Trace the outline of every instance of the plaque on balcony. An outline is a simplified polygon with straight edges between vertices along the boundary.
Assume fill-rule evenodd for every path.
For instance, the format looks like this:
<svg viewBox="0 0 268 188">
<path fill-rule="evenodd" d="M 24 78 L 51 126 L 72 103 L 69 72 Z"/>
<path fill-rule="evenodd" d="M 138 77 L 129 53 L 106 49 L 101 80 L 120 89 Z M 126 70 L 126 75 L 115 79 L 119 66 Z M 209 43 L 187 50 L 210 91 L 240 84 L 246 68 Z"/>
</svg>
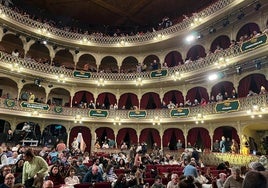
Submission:
<svg viewBox="0 0 268 188">
<path fill-rule="evenodd" d="M 5 105 L 8 107 L 14 107 L 15 105 L 15 100 L 13 99 L 6 99 L 5 101 Z"/>
<path fill-rule="evenodd" d="M 62 106 L 55 106 L 54 108 L 54 112 L 59 114 L 63 112 L 63 110 Z"/>
<path fill-rule="evenodd" d="M 263 35 L 256 36 L 249 40 L 242 43 L 241 47 L 241 51 L 245 51 L 253 49 L 265 44 L 266 42 L 267 44 L 267 35 L 265 34 L 261 34 Z"/>
<path fill-rule="evenodd" d="M 73 75 L 74 73 L 74 77 L 85 78 L 90 78 L 91 76 L 90 72 L 78 71 L 74 71 Z"/>
<path fill-rule="evenodd" d="M 226 112 L 238 111 L 240 106 L 240 102 L 237 100 L 232 100 L 230 101 L 225 101 L 217 103 L 215 107 L 215 110 L 217 113 Z"/>
<path fill-rule="evenodd" d="M 46 110 L 47 112 L 50 108 L 51 107 L 47 104 L 39 103 L 30 103 L 28 102 L 24 101 L 20 103 L 20 106 L 24 108 L 29 108 L 41 110 Z"/>
<path fill-rule="evenodd" d="M 151 79 L 152 78 L 156 78 L 163 77 L 167 76 L 168 70 L 166 69 L 162 69 L 154 71 L 153 70 L 150 74 Z"/>
<path fill-rule="evenodd" d="M 134 118 L 138 119 L 142 118 L 146 118 L 147 114 L 148 113 L 144 110 L 132 110 L 128 112 L 128 118 Z"/>
<path fill-rule="evenodd" d="M 170 112 L 170 116 L 175 118 L 176 117 L 187 117 L 188 116 L 190 112 L 189 108 L 180 108 L 176 109 L 172 109 Z"/>
<path fill-rule="evenodd" d="M 106 110 L 102 110 L 96 109 L 98 110 L 91 110 L 89 111 L 89 115 L 90 117 L 101 118 L 107 118 L 108 116 L 108 111 Z"/>
</svg>

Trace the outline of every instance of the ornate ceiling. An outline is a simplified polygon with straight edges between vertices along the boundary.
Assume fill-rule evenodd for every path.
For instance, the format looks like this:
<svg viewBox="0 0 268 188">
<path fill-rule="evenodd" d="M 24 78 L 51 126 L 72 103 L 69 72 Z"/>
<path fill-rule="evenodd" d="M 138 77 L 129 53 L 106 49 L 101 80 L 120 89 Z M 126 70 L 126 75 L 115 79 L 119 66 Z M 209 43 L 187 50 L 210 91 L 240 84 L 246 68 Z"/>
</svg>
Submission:
<svg viewBox="0 0 268 188">
<path fill-rule="evenodd" d="M 23 0 L 25 1 L 17 0 L 13 0 L 15 5 L 24 9 L 29 9 L 37 15 L 47 15 L 56 17 L 66 23 L 74 22 L 74 20 L 78 20 L 90 26 L 103 26 L 115 28 L 117 27 L 124 28 L 142 28 L 154 26 L 161 22 L 162 18 L 166 16 L 172 19 L 177 18 L 183 14 L 188 15 L 201 9 L 207 6 L 215 0 L 174 0 L 102 0 Z"/>
</svg>

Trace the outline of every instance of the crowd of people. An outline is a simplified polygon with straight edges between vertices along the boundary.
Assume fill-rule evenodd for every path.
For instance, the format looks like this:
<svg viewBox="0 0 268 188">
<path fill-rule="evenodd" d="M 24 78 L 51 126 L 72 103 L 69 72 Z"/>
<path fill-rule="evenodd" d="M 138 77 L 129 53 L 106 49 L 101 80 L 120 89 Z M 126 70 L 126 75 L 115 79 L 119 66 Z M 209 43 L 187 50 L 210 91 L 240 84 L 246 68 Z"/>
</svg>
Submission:
<svg viewBox="0 0 268 188">
<path fill-rule="evenodd" d="M 146 143 L 138 145 L 131 145 L 129 149 L 125 142 L 121 146 L 121 152 L 105 153 L 92 152 L 91 156 L 88 152 L 83 152 L 79 151 L 79 144 L 74 140 L 70 150 L 62 141 L 51 148 L 46 147 L 40 148 L 28 148 L 18 145 L 11 148 L 3 142 L 0 148 L 1 163 L 0 167 L 1 171 L 0 176 L 0 187 L 18 188 L 45 187 L 71 187 L 76 185 L 85 184 L 92 185 L 104 182 L 108 183 L 110 187 L 121 188 L 127 187 L 154 188 L 158 188 L 211 187 L 225 188 L 234 187 L 239 188 L 266 187 L 268 178 L 266 169 L 268 164 L 255 161 L 242 167 L 232 166 L 227 162 L 223 162 L 215 166 L 211 166 L 203 162 L 198 150 L 194 148 L 186 150 L 176 157 L 169 154 L 164 154 L 156 144 L 149 152 Z M 179 149 L 182 145 L 178 143 Z M 173 167 L 171 171 L 166 170 Z M 155 181 L 151 182 L 152 178 Z"/>
</svg>

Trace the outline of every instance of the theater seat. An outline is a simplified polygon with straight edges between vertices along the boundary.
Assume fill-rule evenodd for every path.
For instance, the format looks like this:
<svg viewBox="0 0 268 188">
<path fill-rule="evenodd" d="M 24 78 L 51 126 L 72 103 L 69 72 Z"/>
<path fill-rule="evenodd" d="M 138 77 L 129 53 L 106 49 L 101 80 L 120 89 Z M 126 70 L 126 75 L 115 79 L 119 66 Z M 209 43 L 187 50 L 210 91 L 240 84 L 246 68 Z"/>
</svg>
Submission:
<svg viewBox="0 0 268 188">
<path fill-rule="evenodd" d="M 111 182 L 98 182 L 100 183 L 95 183 L 94 186 L 94 188 L 111 188 L 112 186 L 111 187 Z"/>
<path fill-rule="evenodd" d="M 74 185 L 74 188 L 93 188 L 93 185 L 89 183 L 84 183 L 82 184 L 78 184 Z"/>
</svg>

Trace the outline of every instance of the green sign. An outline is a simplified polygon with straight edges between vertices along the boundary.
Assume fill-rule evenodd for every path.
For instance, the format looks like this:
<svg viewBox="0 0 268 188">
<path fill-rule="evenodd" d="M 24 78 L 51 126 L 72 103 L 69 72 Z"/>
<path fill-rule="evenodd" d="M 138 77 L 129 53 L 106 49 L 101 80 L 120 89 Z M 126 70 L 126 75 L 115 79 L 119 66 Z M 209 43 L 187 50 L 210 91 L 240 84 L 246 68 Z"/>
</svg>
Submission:
<svg viewBox="0 0 268 188">
<path fill-rule="evenodd" d="M 167 69 L 163 69 L 161 70 L 153 71 L 150 73 L 150 77 L 152 78 L 156 78 L 163 77 L 167 76 L 167 71 L 168 73 Z"/>
<path fill-rule="evenodd" d="M 173 117 L 187 117 L 188 116 L 190 112 L 189 108 L 177 108 L 179 109 L 174 109 L 170 111 L 170 116 Z"/>
<path fill-rule="evenodd" d="M 5 105 L 8 107 L 14 107 L 15 105 L 15 100 L 11 99 L 6 99 L 5 101 Z"/>
<path fill-rule="evenodd" d="M 63 108 L 60 106 L 55 106 L 54 108 L 54 112 L 58 113 L 62 113 L 63 112 Z"/>
<path fill-rule="evenodd" d="M 241 51 L 245 51 L 253 49 L 265 44 L 266 42 L 267 44 L 267 35 L 265 34 L 262 35 L 254 37 L 251 39 L 242 43 L 241 47 Z"/>
<path fill-rule="evenodd" d="M 89 113 L 90 118 L 91 117 L 104 118 L 108 117 L 108 111 L 106 110 L 90 110 Z"/>
<path fill-rule="evenodd" d="M 85 78 L 90 78 L 91 76 L 90 72 L 76 71 L 74 71 L 73 75 L 74 73 L 74 77 Z"/>
<path fill-rule="evenodd" d="M 147 114 L 148 113 L 144 110 L 131 110 L 133 111 L 129 111 L 128 114 L 128 118 L 138 118 L 136 119 L 142 118 L 146 118 Z"/>
<path fill-rule="evenodd" d="M 44 110 L 48 111 L 50 108 L 51 107 L 47 104 L 37 103 L 29 103 L 24 101 L 22 102 L 21 102 L 20 106 L 24 108 L 28 108 L 37 109 Z"/>
<path fill-rule="evenodd" d="M 238 100 L 235 100 L 231 101 L 227 101 L 221 102 L 216 104 L 215 109 L 216 112 L 218 113 L 222 112 L 226 112 L 237 111 L 239 109 L 240 105 L 240 104 Z"/>
</svg>

